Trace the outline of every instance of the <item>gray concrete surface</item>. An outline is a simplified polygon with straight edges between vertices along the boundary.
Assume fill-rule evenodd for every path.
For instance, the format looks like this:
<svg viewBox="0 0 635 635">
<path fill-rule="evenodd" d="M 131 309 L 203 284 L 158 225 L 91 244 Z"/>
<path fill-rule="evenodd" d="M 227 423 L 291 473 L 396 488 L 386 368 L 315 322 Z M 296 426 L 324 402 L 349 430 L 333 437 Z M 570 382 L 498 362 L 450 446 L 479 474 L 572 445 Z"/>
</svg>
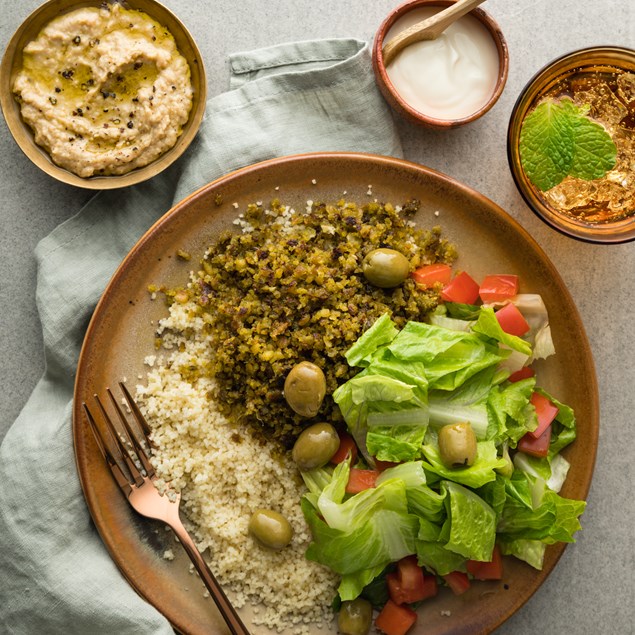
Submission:
<svg viewBox="0 0 635 635">
<path fill-rule="evenodd" d="M 601 398 L 601 428 L 597 464 L 584 519 L 584 529 L 575 545 L 568 548 L 552 575 L 530 601 L 497 631 L 497 635 L 635 634 L 635 536 L 633 399 L 635 340 L 632 293 L 635 286 L 635 243 L 610 247 L 582 244 L 560 235 L 536 219 L 518 194 L 508 168 L 505 145 L 507 125 L 513 104 L 526 81 L 549 60 L 575 48 L 603 44 L 635 46 L 635 8 L 631 0 L 534 0 L 530 1 L 488 0 L 485 7 L 500 24 L 510 45 L 511 61 L 509 80 L 501 100 L 487 116 L 470 126 L 448 133 L 421 130 L 399 122 L 407 158 L 446 173 L 482 192 L 509 212 L 535 237 L 559 270 L 576 301 L 586 327 L 595 358 Z M 91 193 L 58 183 L 34 167 L 15 145 L 3 120 L 0 124 L 0 344 L 1 374 L 0 439 L 18 414 L 43 370 L 42 340 L 35 302 L 36 273 L 33 252 L 36 243 L 56 226 L 77 211 Z M 263 0 L 164 0 L 195 35 L 207 65 L 210 97 L 227 89 L 227 53 L 291 40 L 353 36 L 370 40 L 386 14 L 397 4 L 392 0 L 324 0 L 320 2 Z M 3 51 L 14 30 L 40 2 L 27 0 L 18 3 L 0 0 L 0 47 Z"/>
</svg>

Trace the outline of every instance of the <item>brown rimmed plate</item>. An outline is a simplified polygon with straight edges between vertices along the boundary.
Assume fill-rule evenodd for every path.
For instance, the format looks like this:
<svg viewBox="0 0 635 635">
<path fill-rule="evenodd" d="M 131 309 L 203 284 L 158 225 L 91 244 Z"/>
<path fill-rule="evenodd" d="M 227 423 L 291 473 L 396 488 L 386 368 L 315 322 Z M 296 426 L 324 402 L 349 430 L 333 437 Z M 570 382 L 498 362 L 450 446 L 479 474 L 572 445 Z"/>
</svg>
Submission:
<svg viewBox="0 0 635 635">
<path fill-rule="evenodd" d="M 594 468 L 599 424 L 598 392 L 592 354 L 576 306 L 555 267 L 528 233 L 492 201 L 448 177 L 416 164 L 396 159 L 362 154 L 304 154 L 272 160 L 241 169 L 206 185 L 174 207 L 143 236 L 117 270 L 97 306 L 86 335 L 76 377 L 73 430 L 77 466 L 85 497 L 96 526 L 112 557 L 130 584 L 165 616 L 179 632 L 195 635 L 210 635 L 225 631 L 215 608 L 189 572 L 189 562 L 168 533 L 135 514 L 115 484 L 95 444 L 81 412 L 81 403 L 123 377 L 133 382 L 144 373 L 143 359 L 154 351 L 154 323 L 167 312 L 163 302 L 151 301 L 147 288 L 150 283 L 185 284 L 191 267 L 222 230 L 235 228 L 232 222 L 249 202 L 278 199 L 303 211 L 307 200 L 333 202 L 341 198 L 362 203 L 375 200 L 400 204 L 414 197 L 422 203 L 415 222 L 427 228 L 440 223 L 446 235 L 457 244 L 460 254 L 459 265 L 478 279 L 489 273 L 517 273 L 521 280 L 521 292 L 538 292 L 543 296 L 550 313 L 552 332 L 558 354 L 535 365 L 541 385 L 576 410 L 579 429 L 578 440 L 563 452 L 572 465 L 561 495 L 578 499 L 586 498 Z M 420 608 L 421 618 L 412 634 L 443 635 L 490 633 L 525 603 L 548 576 L 564 551 L 564 544 L 548 547 L 544 567 L 540 573 L 517 559 L 506 558 L 504 581 L 474 583 L 469 591 L 459 597 L 444 589 Z M 179 248 L 192 253 L 192 263 L 183 262 L 175 256 Z M 174 561 L 164 560 L 163 553 L 169 546 L 176 554 Z"/>
</svg>

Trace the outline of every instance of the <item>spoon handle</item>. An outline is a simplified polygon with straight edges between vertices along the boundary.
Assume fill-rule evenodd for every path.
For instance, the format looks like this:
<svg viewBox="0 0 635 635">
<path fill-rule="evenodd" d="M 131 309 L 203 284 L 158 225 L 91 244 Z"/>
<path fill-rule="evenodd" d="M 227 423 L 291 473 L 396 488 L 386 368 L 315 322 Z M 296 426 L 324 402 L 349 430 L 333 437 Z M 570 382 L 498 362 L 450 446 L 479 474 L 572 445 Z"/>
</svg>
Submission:
<svg viewBox="0 0 635 635">
<path fill-rule="evenodd" d="M 404 47 L 419 41 L 435 39 L 452 23 L 485 1 L 483 0 L 459 0 L 447 8 L 424 20 L 417 23 L 401 32 L 384 45 L 382 52 L 384 64 L 388 65 Z"/>
</svg>

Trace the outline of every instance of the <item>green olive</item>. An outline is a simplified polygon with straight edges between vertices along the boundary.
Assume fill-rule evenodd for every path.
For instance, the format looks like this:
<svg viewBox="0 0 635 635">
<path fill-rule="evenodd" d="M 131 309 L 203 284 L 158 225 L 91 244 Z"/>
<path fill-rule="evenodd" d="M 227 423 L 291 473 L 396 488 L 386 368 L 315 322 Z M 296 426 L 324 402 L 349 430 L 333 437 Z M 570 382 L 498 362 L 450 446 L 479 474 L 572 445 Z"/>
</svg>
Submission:
<svg viewBox="0 0 635 635">
<path fill-rule="evenodd" d="M 334 427 L 328 423 L 317 423 L 303 430 L 295 442 L 292 452 L 292 457 L 295 462 L 302 471 L 307 471 L 321 467 L 327 463 L 337 451 L 339 447 L 340 441 L 338 434 Z"/>
<path fill-rule="evenodd" d="M 448 467 L 457 467 L 470 466 L 474 463 L 477 452 L 477 443 L 475 434 L 469 422 L 444 425 L 439 432 L 438 439 L 440 453 L 443 463 Z"/>
<path fill-rule="evenodd" d="M 381 248 L 372 251 L 367 254 L 362 264 L 363 273 L 366 278 L 372 285 L 382 288 L 390 288 L 397 287 L 405 281 L 409 273 L 409 261 L 403 254 L 398 251 L 387 248 Z"/>
<path fill-rule="evenodd" d="M 295 365 L 287 375 L 284 386 L 284 396 L 289 406 L 298 414 L 304 417 L 309 418 L 316 416 L 326 393 L 326 380 L 323 371 L 317 366 L 310 362 L 304 361 Z"/>
<path fill-rule="evenodd" d="M 258 509 L 251 516 L 248 527 L 250 533 L 257 541 L 267 548 L 278 551 L 282 549 L 290 543 L 293 535 L 293 531 L 287 519 L 279 513 L 272 510 L 264 509 Z"/>
<path fill-rule="evenodd" d="M 341 606 L 338 616 L 338 631 L 343 635 L 368 635 L 372 621 L 372 606 L 370 602 L 363 598 L 359 597 L 351 601 L 344 601 Z"/>
</svg>

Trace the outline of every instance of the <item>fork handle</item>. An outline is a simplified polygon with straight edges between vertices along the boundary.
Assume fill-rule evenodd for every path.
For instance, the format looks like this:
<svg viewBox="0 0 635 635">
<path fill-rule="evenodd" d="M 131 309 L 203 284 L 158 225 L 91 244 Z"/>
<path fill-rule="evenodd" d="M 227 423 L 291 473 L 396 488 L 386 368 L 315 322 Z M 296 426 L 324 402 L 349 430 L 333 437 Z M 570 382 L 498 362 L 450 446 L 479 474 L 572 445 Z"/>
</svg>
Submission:
<svg viewBox="0 0 635 635">
<path fill-rule="evenodd" d="M 193 540 L 179 519 L 171 519 L 170 525 L 179 539 L 184 548 L 198 572 L 225 621 L 230 631 L 234 635 L 250 635 L 249 631 L 243 623 L 236 610 L 226 596 L 220 585 L 212 573 Z"/>
</svg>

